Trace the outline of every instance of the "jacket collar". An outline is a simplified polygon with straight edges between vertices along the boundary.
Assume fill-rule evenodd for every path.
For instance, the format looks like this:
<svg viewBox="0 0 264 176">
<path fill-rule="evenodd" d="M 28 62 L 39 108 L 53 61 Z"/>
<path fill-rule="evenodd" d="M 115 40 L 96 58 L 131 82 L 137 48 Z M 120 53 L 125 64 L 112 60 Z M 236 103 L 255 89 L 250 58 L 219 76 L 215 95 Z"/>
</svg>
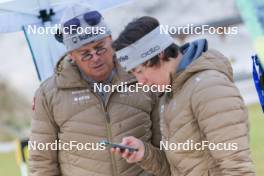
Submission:
<svg viewBox="0 0 264 176">
<path fill-rule="evenodd" d="M 222 54 L 215 50 L 208 50 L 208 51 L 202 54 L 199 58 L 194 61 L 184 70 L 180 72 L 175 73 L 171 75 L 171 79 L 172 91 L 174 93 L 181 89 L 185 82 L 195 74 L 206 70 L 215 70 L 220 72 L 224 74 L 233 82 L 233 72 L 232 67 L 228 59 L 222 55 Z"/>
</svg>

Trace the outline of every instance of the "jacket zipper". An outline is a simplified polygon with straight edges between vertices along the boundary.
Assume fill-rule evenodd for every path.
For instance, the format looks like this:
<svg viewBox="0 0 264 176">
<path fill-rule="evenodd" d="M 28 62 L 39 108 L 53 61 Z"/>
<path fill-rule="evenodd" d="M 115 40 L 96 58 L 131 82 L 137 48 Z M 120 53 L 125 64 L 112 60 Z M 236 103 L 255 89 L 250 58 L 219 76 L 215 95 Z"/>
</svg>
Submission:
<svg viewBox="0 0 264 176">
<path fill-rule="evenodd" d="M 107 110 L 107 105 L 109 98 L 110 100 L 111 92 L 107 97 L 105 103 L 104 103 L 100 97 L 96 94 L 97 99 L 98 98 L 103 109 L 105 114 L 106 125 L 107 131 L 107 140 L 111 142 L 112 142 L 112 132 L 110 126 L 110 118 L 109 114 Z M 116 160 L 115 161 L 115 156 L 112 154 L 110 150 L 109 149 L 110 158 L 111 156 L 112 166 L 112 175 L 114 176 L 118 176 Z"/>
<path fill-rule="evenodd" d="M 107 124 L 106 122 L 108 137 L 108 139 L 111 143 L 112 141 L 112 132 L 110 126 L 109 127 L 110 121 L 110 117 L 107 111 L 105 111 L 106 113 L 106 118 Z M 116 162 L 115 157 L 111 152 L 110 150 L 109 152 L 111 157 L 112 163 L 113 174 L 114 176 L 118 176 L 117 167 L 117 166 Z"/>
<path fill-rule="evenodd" d="M 100 98 L 101 105 L 102 105 L 105 112 L 106 122 L 107 131 L 108 139 L 110 142 L 114 142 L 112 140 L 112 133 L 111 129 L 109 125 L 110 125 L 110 118 L 109 114 L 107 110 L 107 105 L 110 98 L 113 92 L 110 92 L 108 96 L 106 97 L 105 104 Z M 110 153 L 111 158 L 112 162 L 113 175 L 116 176 L 118 176 L 117 165 L 115 157 L 111 152 L 112 151 L 109 151 Z"/>
<path fill-rule="evenodd" d="M 105 104 L 102 100 L 100 96 L 99 98 L 99 95 L 95 93 L 95 94 L 104 110 L 105 114 L 106 125 L 107 131 L 107 135 L 108 141 L 112 142 L 112 133 L 111 129 L 109 125 L 110 125 L 110 118 L 109 114 L 107 110 L 107 105 L 111 95 L 112 95 L 113 92 L 109 92 L 111 93 L 106 97 Z M 117 165 L 115 157 L 111 152 L 110 150 L 109 152 L 111 157 L 112 165 L 112 175 L 117 176 L 118 176 Z"/>
</svg>

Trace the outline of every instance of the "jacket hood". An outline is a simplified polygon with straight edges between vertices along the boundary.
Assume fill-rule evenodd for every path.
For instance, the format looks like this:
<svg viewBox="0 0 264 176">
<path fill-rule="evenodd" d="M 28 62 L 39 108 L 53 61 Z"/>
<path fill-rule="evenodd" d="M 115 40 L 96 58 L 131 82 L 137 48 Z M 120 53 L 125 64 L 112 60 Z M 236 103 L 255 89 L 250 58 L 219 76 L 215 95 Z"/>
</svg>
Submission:
<svg viewBox="0 0 264 176">
<path fill-rule="evenodd" d="M 55 78 L 58 88 L 83 88 L 89 86 L 88 82 L 81 76 L 81 73 L 77 65 L 71 62 L 71 60 L 68 56 L 64 56 L 57 62 L 55 70 Z M 125 72 L 119 64 L 114 60 L 114 66 L 116 70 L 116 73 L 113 78 L 113 84 L 118 84 L 122 82 L 132 83 L 136 82 L 136 78 L 132 75 Z"/>
<path fill-rule="evenodd" d="M 200 57 L 197 58 L 187 65 L 185 69 L 172 75 L 172 86 L 174 91 L 176 91 L 182 87 L 185 81 L 186 81 L 190 78 L 195 74 L 203 71 L 210 70 L 215 70 L 224 74 L 233 82 L 233 72 L 232 67 L 228 59 L 223 55 L 219 52 L 215 50 L 208 50 L 207 52 L 203 52 Z"/>
<path fill-rule="evenodd" d="M 183 70 L 192 62 L 201 56 L 203 52 L 206 52 L 208 48 L 208 44 L 206 39 L 198 39 L 200 40 L 196 40 L 190 43 L 187 43 L 182 46 L 181 47 L 180 49 L 183 56 L 182 55 L 182 59 L 177 69 L 177 72 L 179 72 Z"/>
</svg>

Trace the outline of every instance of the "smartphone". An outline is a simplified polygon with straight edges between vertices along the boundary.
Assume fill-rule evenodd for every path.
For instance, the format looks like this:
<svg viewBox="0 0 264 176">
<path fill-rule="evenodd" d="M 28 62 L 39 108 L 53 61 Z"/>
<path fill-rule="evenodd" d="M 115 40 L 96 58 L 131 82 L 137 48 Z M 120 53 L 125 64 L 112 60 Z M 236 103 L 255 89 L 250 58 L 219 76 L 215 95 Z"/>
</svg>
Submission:
<svg viewBox="0 0 264 176">
<path fill-rule="evenodd" d="M 127 148 L 129 152 L 129 153 L 133 153 L 134 151 L 138 151 L 138 149 L 122 145 L 109 142 L 110 141 L 101 141 L 100 143 L 105 145 L 107 147 L 115 148 L 119 148 L 122 154 Z"/>
</svg>

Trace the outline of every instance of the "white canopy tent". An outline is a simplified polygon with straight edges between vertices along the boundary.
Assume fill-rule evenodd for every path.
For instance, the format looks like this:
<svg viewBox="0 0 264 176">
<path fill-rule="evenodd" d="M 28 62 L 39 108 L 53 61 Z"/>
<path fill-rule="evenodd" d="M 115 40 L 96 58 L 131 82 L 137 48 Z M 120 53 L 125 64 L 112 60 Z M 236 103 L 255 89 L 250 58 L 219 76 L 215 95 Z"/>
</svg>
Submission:
<svg viewBox="0 0 264 176">
<path fill-rule="evenodd" d="M 65 49 L 63 45 L 55 40 L 53 33 L 48 31 L 38 30 L 42 27 L 46 27 L 41 29 L 48 29 L 48 27 L 53 27 L 58 24 L 65 8 L 72 3 L 80 3 L 85 6 L 89 6 L 98 10 L 108 10 L 113 8 L 124 4 L 130 2 L 126 0 L 82 0 L 78 1 L 74 0 L 14 0 L 0 3 L 0 33 L 7 33 L 14 32 L 23 31 L 32 55 L 33 61 L 34 62 L 39 80 L 44 80 L 52 74 L 55 65 L 58 59 L 65 53 Z"/>
</svg>

